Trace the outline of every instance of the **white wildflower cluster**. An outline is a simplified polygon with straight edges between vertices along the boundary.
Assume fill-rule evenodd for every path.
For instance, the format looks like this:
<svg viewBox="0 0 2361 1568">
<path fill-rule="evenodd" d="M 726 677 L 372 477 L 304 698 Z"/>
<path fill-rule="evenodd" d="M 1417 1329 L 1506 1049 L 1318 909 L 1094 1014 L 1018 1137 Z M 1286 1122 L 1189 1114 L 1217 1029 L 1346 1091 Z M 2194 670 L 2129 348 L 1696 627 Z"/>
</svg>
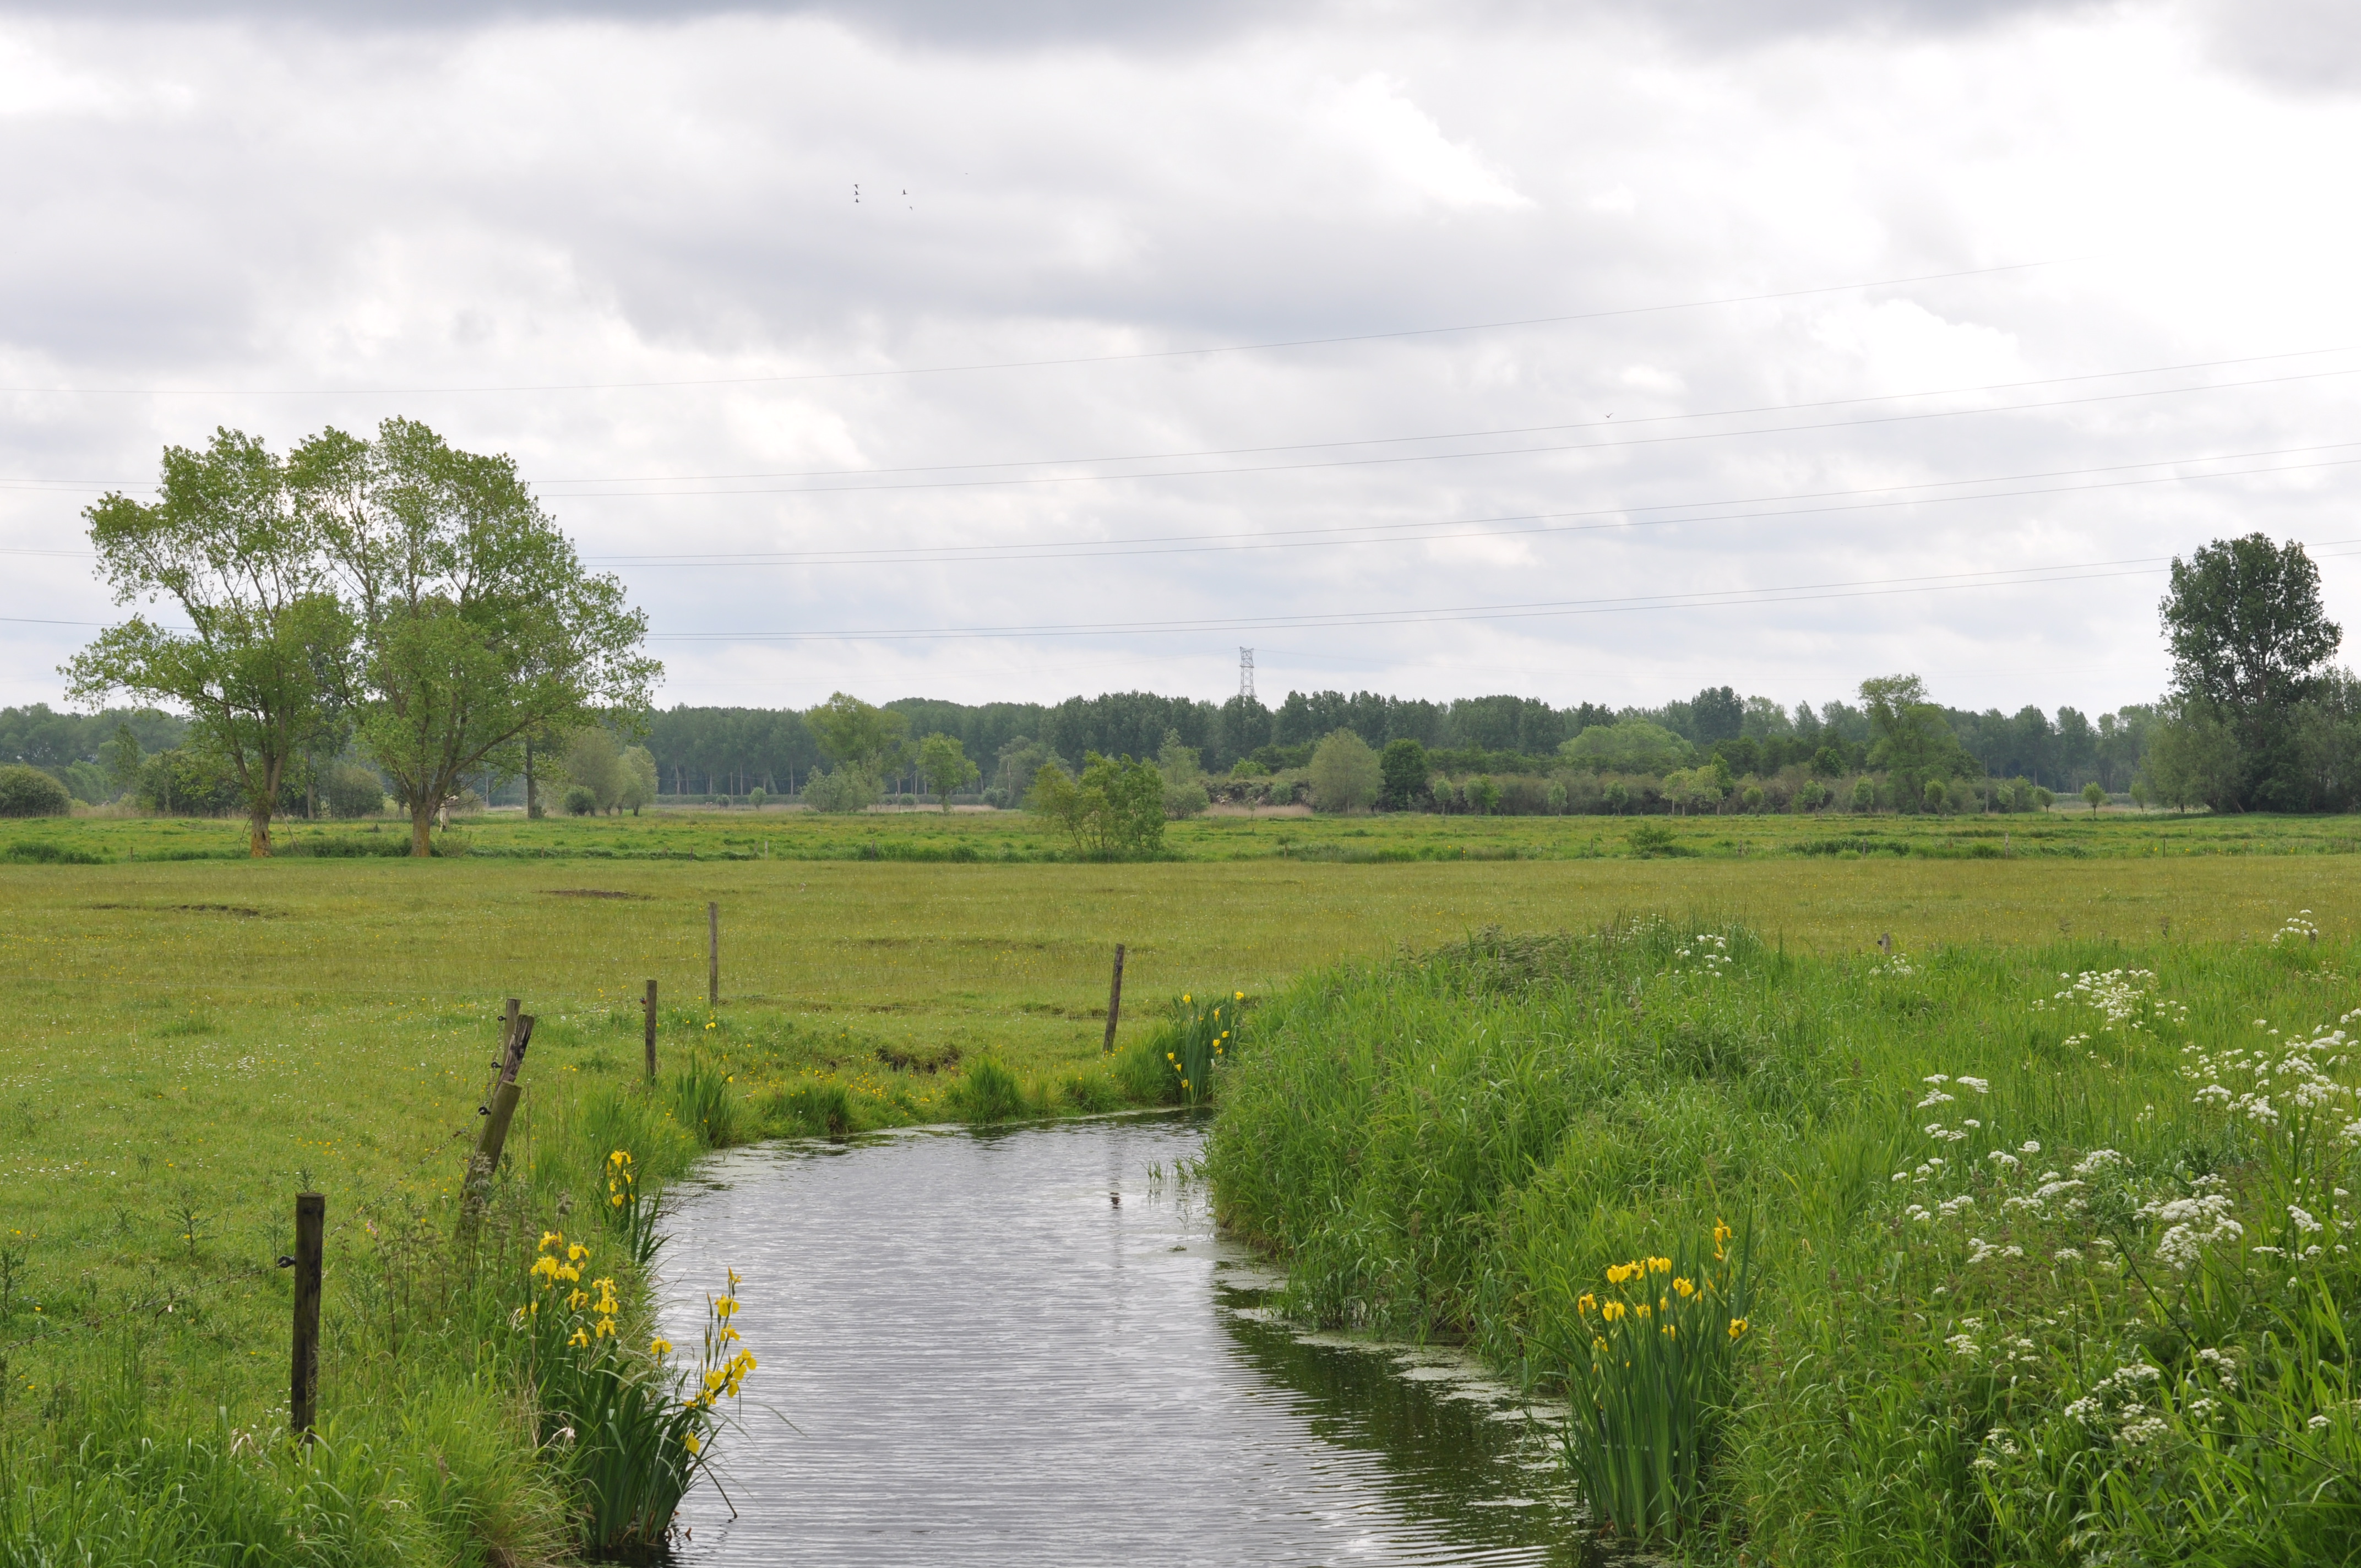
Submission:
<svg viewBox="0 0 2361 1568">
<path fill-rule="evenodd" d="M 2031 1365 L 2038 1359 L 2037 1344 L 2030 1337 L 1996 1332 L 1988 1342 L 1984 1339 L 1985 1320 L 1973 1316 L 1958 1319 L 1955 1332 L 1946 1338 L 1945 1343 L 1956 1354 L 1971 1359 L 1988 1359 L 2003 1369 L 2017 1364 Z"/>
<path fill-rule="evenodd" d="M 1916 972 L 1905 954 L 1896 951 L 1881 962 L 1872 965 L 1870 971 L 1872 976 L 1883 978 L 1905 978 L 1914 976 Z"/>
<path fill-rule="evenodd" d="M 2300 911 L 2287 920 L 2271 939 L 2276 946 L 2297 942 L 2311 943 L 2318 941 L 2319 930 L 2311 918 L 2312 912 L 2307 909 Z"/>
<path fill-rule="evenodd" d="M 1733 961 L 1728 954 L 1726 938 L 1717 935 L 1707 934 L 1693 938 L 1688 943 L 1676 949 L 1675 971 L 1702 975 L 1710 978 L 1727 974 Z"/>
<path fill-rule="evenodd" d="M 2189 1197 L 2152 1201 L 2140 1208 L 2140 1215 L 2166 1227 L 2154 1250 L 2158 1260 L 2181 1272 L 2199 1261 L 2206 1248 L 2242 1237 L 2246 1228 L 2231 1215 L 2234 1206 L 2220 1177 L 2207 1176 L 2191 1184 L 2198 1190 Z"/>
<path fill-rule="evenodd" d="M 2130 1033 L 2144 1030 L 2147 1016 L 2168 1016 L 2176 1022 L 2187 1022 L 2186 1005 L 2156 998 L 2154 992 L 2156 978 L 2152 970 L 2120 969 L 2112 970 L 2059 974 L 2065 986 L 2045 1002 L 2037 999 L 2032 1005 L 2037 1012 L 2061 1005 L 2087 1005 L 2102 1014 L 2101 1032 L 2121 1029 Z M 2079 1034 L 2067 1043 L 2087 1043 L 2091 1036 Z"/>
<path fill-rule="evenodd" d="M 1971 1468 L 1986 1472 L 1998 1470 L 2002 1460 L 2017 1456 L 2022 1451 L 2010 1433 L 2004 1429 L 1994 1428 L 1987 1433 L 1981 1446 L 1982 1451 L 1971 1464 Z"/>
<path fill-rule="evenodd" d="M 2241 1353 L 2235 1346 L 2226 1351 L 2211 1347 L 2199 1349 L 2197 1358 L 2202 1366 L 2211 1372 L 2219 1387 L 2226 1392 L 2236 1392 L 2239 1387 L 2238 1362 Z"/>
<path fill-rule="evenodd" d="M 2355 1090 L 2333 1076 L 2351 1065 L 2354 1043 L 2341 1027 L 2322 1030 L 2309 1041 L 2278 1040 L 2248 1051 L 2234 1047 L 2211 1053 L 2191 1046 L 2183 1047 L 2182 1076 L 2202 1085 L 2192 1097 L 2196 1104 L 2219 1110 L 2266 1127 L 2278 1125 L 2282 1118 L 2334 1108 L 2348 1115 L 2342 1133 L 2348 1143 L 2361 1142 L 2361 1120 L 2349 1115 L 2355 1106 Z"/>
<path fill-rule="evenodd" d="M 1944 1087 L 1947 1083 L 1982 1096 L 1989 1092 L 1989 1082 L 1980 1078 L 1962 1076 L 1955 1080 L 1944 1074 L 1933 1074 L 1921 1080 L 1927 1086 L 1926 1093 L 1916 1104 L 1916 1109 L 1927 1109 L 1942 1104 L 1954 1102 L 1956 1096 L 1946 1091 Z"/>
<path fill-rule="evenodd" d="M 2144 1447 L 2165 1434 L 2169 1426 L 2160 1412 L 2161 1370 L 2144 1362 L 2122 1365 L 2066 1408 L 2065 1415 L 2125 1447 Z"/>
</svg>

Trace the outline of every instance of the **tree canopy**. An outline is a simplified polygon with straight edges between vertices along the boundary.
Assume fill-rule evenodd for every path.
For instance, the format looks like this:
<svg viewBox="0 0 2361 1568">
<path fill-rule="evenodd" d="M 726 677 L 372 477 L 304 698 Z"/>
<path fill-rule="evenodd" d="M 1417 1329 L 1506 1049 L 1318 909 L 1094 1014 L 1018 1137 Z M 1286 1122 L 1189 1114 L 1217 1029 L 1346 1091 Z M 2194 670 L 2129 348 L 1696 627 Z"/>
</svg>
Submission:
<svg viewBox="0 0 2361 1568">
<path fill-rule="evenodd" d="M 616 577 L 589 573 L 518 476 L 513 459 L 459 452 L 419 422 L 389 418 L 370 442 L 330 429 L 296 448 L 290 473 L 327 535 L 327 550 L 360 629 L 363 649 L 356 687 L 358 741 L 386 773 L 412 818 L 413 855 L 430 854 L 430 827 L 466 775 L 491 764 L 507 773 L 510 754 L 530 733 L 568 731 L 608 719 L 633 723 L 648 706 L 661 666 L 642 652 L 646 617 L 628 608 Z"/>
<path fill-rule="evenodd" d="M 222 429 L 203 452 L 173 445 L 164 453 L 159 499 L 144 504 L 112 492 L 86 510 L 90 537 L 118 604 L 169 598 L 191 625 L 185 632 L 139 616 L 106 630 L 66 667 L 77 699 L 103 698 L 115 689 L 183 707 L 192 717 L 196 742 L 235 778 L 247 816 L 251 855 L 270 854 L 269 826 L 290 778 L 346 688 L 354 638 L 353 620 L 332 589 L 328 534 L 284 463 L 252 436 Z"/>
<path fill-rule="evenodd" d="M 2213 543 L 2172 562 L 2169 589 L 2159 609 L 2172 663 L 2178 725 L 2225 725 L 2238 754 L 2234 775 L 2215 766 L 2204 769 L 2209 803 L 2219 808 L 2303 809 L 2322 803 L 2317 768 L 2308 768 L 2297 709 L 2322 691 L 2322 668 L 2341 643 L 2341 629 L 2325 616 L 2316 567 L 2299 543 L 2278 544 L 2261 533 Z M 2167 750 L 2191 756 L 2208 752 L 2210 742 L 2177 738 Z"/>
</svg>

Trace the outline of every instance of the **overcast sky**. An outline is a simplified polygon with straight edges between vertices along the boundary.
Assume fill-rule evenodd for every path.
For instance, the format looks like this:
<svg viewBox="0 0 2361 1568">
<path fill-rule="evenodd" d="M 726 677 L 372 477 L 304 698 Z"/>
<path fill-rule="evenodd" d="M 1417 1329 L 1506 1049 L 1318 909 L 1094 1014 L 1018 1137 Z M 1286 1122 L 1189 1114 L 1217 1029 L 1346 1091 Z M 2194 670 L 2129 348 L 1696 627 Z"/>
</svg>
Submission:
<svg viewBox="0 0 2361 1568">
<path fill-rule="evenodd" d="M 2095 5 L 1722 0 L 1653 5 L 904 3 L 873 7 L 571 5 L 79 4 L 0 5 L 0 702 L 60 701 L 61 663 L 115 609 L 91 573 L 80 510 L 109 486 L 145 495 L 163 448 L 236 426 L 273 444 L 407 413 L 467 449 L 511 453 L 563 527 L 646 609 L 671 702 L 807 706 L 830 693 L 1041 700 L 1133 687 L 1220 699 L 1251 644 L 1267 701 L 1295 686 L 1653 704 L 1722 682 L 1789 703 L 1848 695 L 1865 674 L 1916 670 L 1948 703 L 2110 709 L 2164 685 L 2156 610 L 2168 557 L 2235 532 L 2306 541 L 2338 618 L 2361 633 L 2361 291 L 2356 291 L 2361 27 L 2343 0 Z"/>
</svg>

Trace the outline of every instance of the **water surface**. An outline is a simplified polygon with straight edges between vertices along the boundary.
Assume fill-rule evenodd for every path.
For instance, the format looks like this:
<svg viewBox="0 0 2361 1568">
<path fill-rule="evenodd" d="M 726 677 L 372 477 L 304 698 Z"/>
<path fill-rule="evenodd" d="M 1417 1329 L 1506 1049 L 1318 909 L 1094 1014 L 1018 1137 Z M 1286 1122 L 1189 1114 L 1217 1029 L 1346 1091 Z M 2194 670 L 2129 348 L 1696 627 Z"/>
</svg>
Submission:
<svg viewBox="0 0 2361 1568">
<path fill-rule="evenodd" d="M 1168 1174 L 1201 1149 L 1202 1124 L 1164 1118 L 1092 1121 L 1000 1132 L 928 1131 L 832 1146 L 775 1145 L 719 1156 L 679 1189 L 664 1264 L 667 1333 L 693 1345 L 706 1291 L 733 1265 L 743 1277 L 740 1327 L 763 1365 L 747 1387 L 744 1431 L 724 1433 L 729 1506 L 704 1486 L 683 1508 L 687 1563 L 899 1564 L 1118 1564 L 1554 1563 L 1576 1561 L 1545 1439 L 1510 1396 L 1452 1356 L 1293 1333 L 1262 1310 L 1268 1277 L 1245 1251 L 1216 1237 L 1198 1194 Z"/>
</svg>

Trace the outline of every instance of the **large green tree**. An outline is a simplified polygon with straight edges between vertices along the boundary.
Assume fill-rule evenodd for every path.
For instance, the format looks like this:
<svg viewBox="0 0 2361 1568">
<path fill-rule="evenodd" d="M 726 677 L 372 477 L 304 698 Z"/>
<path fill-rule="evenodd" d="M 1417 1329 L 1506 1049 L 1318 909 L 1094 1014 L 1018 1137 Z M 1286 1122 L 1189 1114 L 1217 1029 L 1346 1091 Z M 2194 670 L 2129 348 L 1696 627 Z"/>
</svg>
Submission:
<svg viewBox="0 0 2361 1568">
<path fill-rule="evenodd" d="M 118 603 L 168 598 L 190 624 L 185 631 L 138 616 L 107 630 L 65 668 L 76 700 L 98 699 L 117 689 L 182 707 L 192 717 L 192 743 L 232 775 L 248 819 L 250 854 L 269 855 L 271 818 L 346 680 L 353 628 L 329 581 L 322 521 L 291 487 L 290 467 L 253 437 L 223 428 L 203 452 L 177 445 L 165 450 L 158 500 L 144 504 L 112 492 L 85 510 L 93 543 Z"/>
<path fill-rule="evenodd" d="M 1929 700 L 1923 680 L 1913 674 L 1867 679 L 1859 686 L 1875 739 L 1868 756 L 1869 765 L 1889 773 L 1897 803 L 1925 801 L 1928 782 L 1971 775 L 1979 771 L 1949 726 L 1941 708 Z"/>
<path fill-rule="evenodd" d="M 1314 809 L 1325 812 L 1345 812 L 1370 806 L 1378 799 L 1385 783 L 1379 756 L 1353 730 L 1341 728 L 1322 740 L 1315 750 L 1309 767 Z"/>
<path fill-rule="evenodd" d="M 939 733 L 927 736 L 918 743 L 918 769 L 947 814 L 950 796 L 976 781 L 980 773 L 975 763 L 966 757 L 962 742 L 955 736 Z"/>
<path fill-rule="evenodd" d="M 628 607 L 619 580 L 585 570 L 570 543 L 543 511 L 508 458 L 459 452 L 421 422 L 391 418 L 369 442 L 330 429 L 298 448 L 290 462 L 290 477 L 324 532 L 361 632 L 357 741 L 387 773 L 412 818 L 413 856 L 429 855 L 434 817 L 473 773 L 511 771 L 511 754 L 527 734 L 562 732 L 643 712 L 662 666 L 644 653 L 645 615 Z"/>
<path fill-rule="evenodd" d="M 879 780 L 903 762 L 908 718 L 900 712 L 875 707 L 840 691 L 804 716 L 825 753 L 839 763 Z"/>
<path fill-rule="evenodd" d="M 2228 806 L 2298 810 L 2312 805 L 2312 791 L 2305 776 L 2294 711 L 2318 686 L 2322 668 L 2339 645 L 2342 630 L 2324 614 L 2317 568 L 2299 543 L 2277 543 L 2260 532 L 2201 547 L 2185 562 L 2176 557 L 2160 614 L 2173 663 L 2174 691 L 2185 708 L 2208 710 L 2226 724 L 2239 751 L 2238 782 Z"/>
</svg>

